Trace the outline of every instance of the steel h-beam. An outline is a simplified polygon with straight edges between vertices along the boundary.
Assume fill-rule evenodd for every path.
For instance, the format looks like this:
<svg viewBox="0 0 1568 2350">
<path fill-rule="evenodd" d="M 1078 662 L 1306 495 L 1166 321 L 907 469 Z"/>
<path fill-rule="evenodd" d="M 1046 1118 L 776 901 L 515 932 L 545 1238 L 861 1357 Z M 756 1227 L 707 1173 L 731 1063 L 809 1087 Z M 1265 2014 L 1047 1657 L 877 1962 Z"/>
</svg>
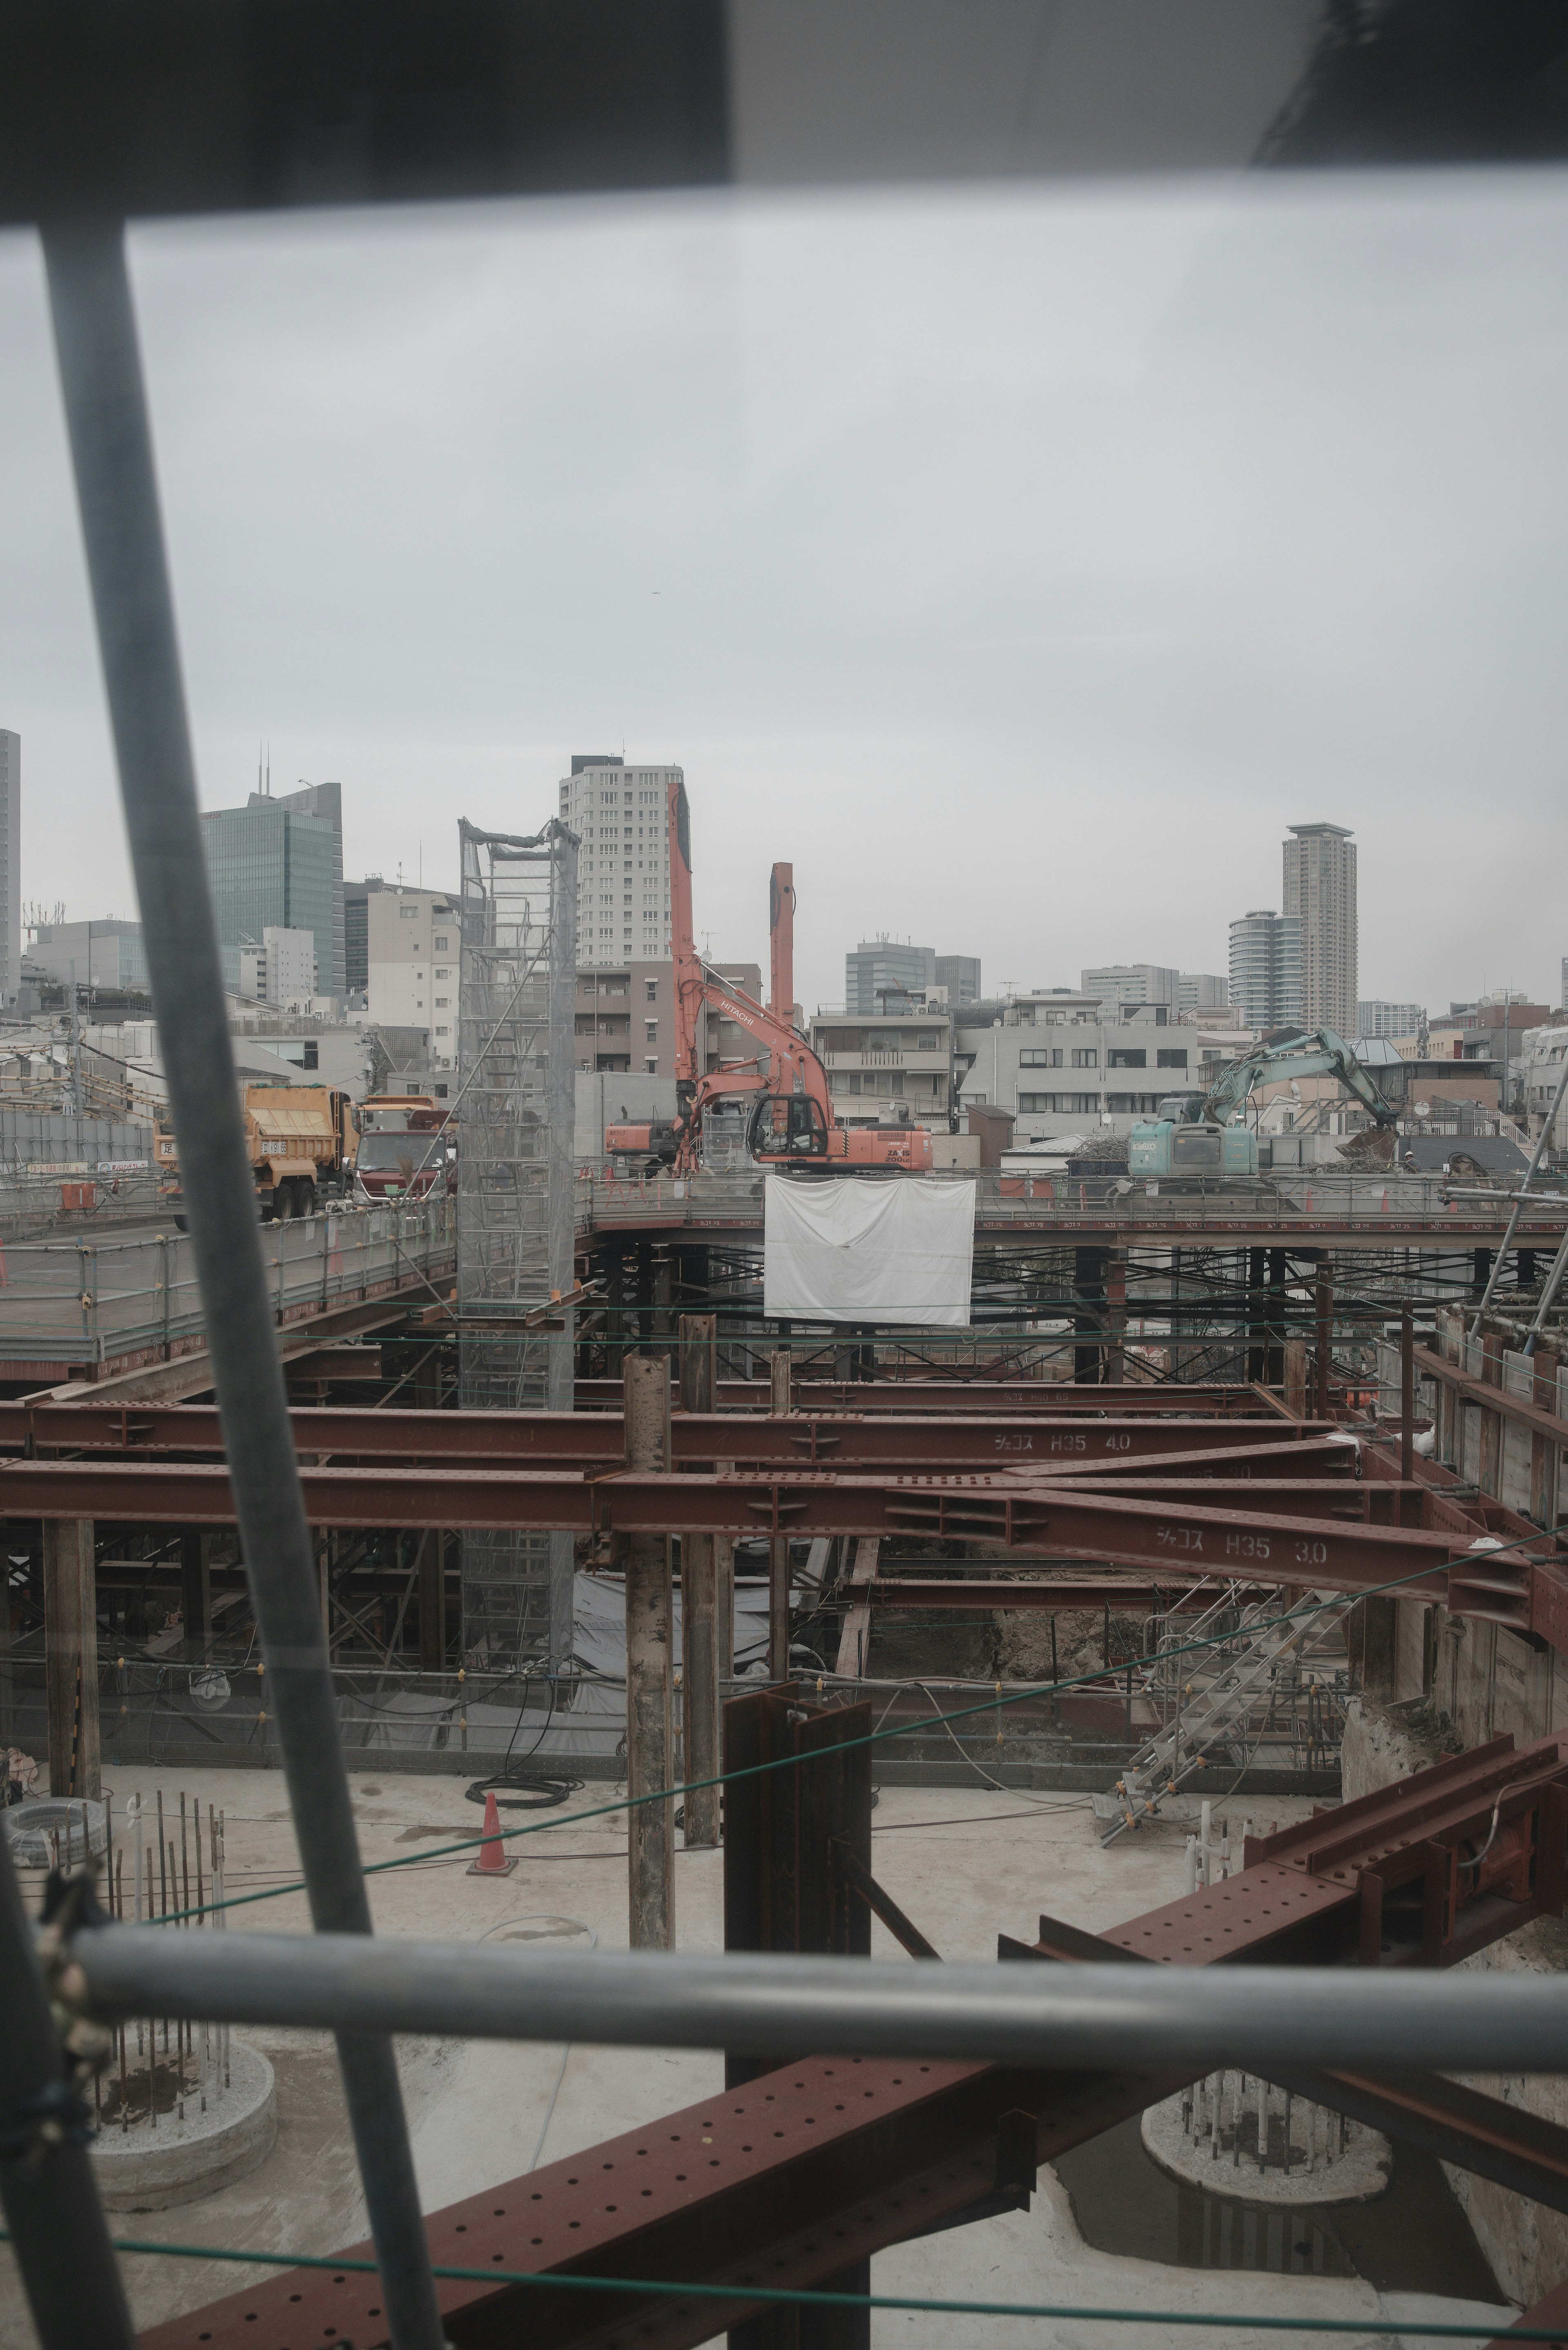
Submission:
<svg viewBox="0 0 1568 2350">
<path fill-rule="evenodd" d="M 314 1924 L 368 1935 L 370 1922 L 317 1603 L 309 1528 L 300 1493 L 227 1024 L 122 226 L 114 221 L 45 229 L 44 249 L 65 407 L 111 724 L 219 1409 Z M 337 2048 L 394 2342 L 400 2350 L 438 2350 L 442 2339 L 394 2055 L 389 2040 L 346 2032 Z"/>
<path fill-rule="evenodd" d="M 1179 2089 L 1205 2063 L 1147 2061 L 1049 2071 L 944 2058 L 815 2055 L 431 2215 L 434 2256 L 461 2264 L 688 2281 L 732 2287 L 733 2301 L 687 2303 L 471 2282 L 448 2286 L 448 2322 L 454 2342 L 502 2342 L 522 2324 L 542 2350 L 576 2350 L 632 2336 L 651 2350 L 689 2350 L 749 2316 L 746 2284 L 810 2286 L 997 2193 L 1021 2120 L 1033 2126 L 1032 2158 L 1045 2162 Z M 1330 1966 L 1343 1987 L 1346 1964 L 1446 1968 L 1538 1915 L 1562 1912 L 1568 1847 L 1568 1739 L 1555 1736 L 1517 1752 L 1509 1736 L 1250 1847 L 1242 1872 L 1094 1938 L 1042 1919 L 1039 1943 L 1008 1945 L 1008 1956 L 1152 1960 L 1166 1967 Z M 311 2270 L 266 2280 L 144 2335 L 141 2350 L 261 2350 L 335 2332 L 371 2350 L 383 2339 L 363 2279 Z M 1334 2095 L 1379 2095 L 1381 2125 L 1429 2146 L 1439 2130 L 1444 2158 L 1552 2200 L 1567 2161 L 1563 2133 L 1513 2126 L 1509 2107 L 1392 2093 L 1372 2080 L 1339 2083 Z M 919 1966 L 903 1972 L 933 1990 L 949 1970 Z"/>
</svg>

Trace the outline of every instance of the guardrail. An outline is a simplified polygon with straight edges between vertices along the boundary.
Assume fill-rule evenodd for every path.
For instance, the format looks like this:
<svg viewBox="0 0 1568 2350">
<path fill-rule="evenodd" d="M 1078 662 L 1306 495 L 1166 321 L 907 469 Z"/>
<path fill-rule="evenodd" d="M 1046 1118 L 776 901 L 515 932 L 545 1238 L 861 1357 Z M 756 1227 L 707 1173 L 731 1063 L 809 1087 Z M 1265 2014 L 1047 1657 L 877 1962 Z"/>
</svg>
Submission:
<svg viewBox="0 0 1568 2350">
<path fill-rule="evenodd" d="M 97 1366 L 145 1353 L 163 1355 L 203 1328 L 192 1242 L 185 1233 L 168 1231 L 106 1239 L 92 1234 L 0 1247 L 0 1366 L 60 1363 Z M 450 1266 L 454 1258 L 455 1205 L 442 1197 L 417 1202 L 336 1208 L 306 1219 L 265 1224 L 260 1234 L 270 1295 L 278 1321 L 296 1319 L 337 1299 L 375 1297 Z"/>
<path fill-rule="evenodd" d="M 1139 1178 L 937 1170 L 919 1178 L 931 1182 L 969 1181 L 975 1184 L 977 1226 L 1037 1226 L 1044 1222 L 1103 1229 L 1108 1221 L 1155 1240 L 1163 1229 L 1184 1232 L 1209 1224 L 1218 1232 L 1257 1223 L 1303 1233 L 1354 1226 L 1369 1232 L 1414 1224 L 1453 1228 L 1456 1245 L 1464 1246 L 1506 1223 L 1511 1200 L 1500 1190 L 1495 1207 L 1471 1191 L 1460 1198 L 1442 1179 L 1402 1174 L 1349 1175 L 1334 1170 L 1290 1170 L 1246 1181 L 1183 1180 L 1180 1188 Z M 657 1221 L 762 1224 L 763 1170 L 701 1170 L 692 1176 L 621 1174 L 597 1162 L 577 1169 L 576 1219 L 579 1230 Z M 1519 1246 L 1555 1244 L 1568 1218 L 1568 1193 L 1543 1196 L 1515 1235 Z"/>
</svg>

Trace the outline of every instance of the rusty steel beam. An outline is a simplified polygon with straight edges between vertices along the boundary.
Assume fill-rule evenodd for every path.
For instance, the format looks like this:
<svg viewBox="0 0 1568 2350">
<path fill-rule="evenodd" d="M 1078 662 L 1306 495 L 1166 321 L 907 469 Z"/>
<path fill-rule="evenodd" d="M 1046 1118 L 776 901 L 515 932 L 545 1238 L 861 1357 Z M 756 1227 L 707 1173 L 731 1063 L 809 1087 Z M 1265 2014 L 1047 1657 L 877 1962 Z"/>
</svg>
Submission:
<svg viewBox="0 0 1568 2350">
<path fill-rule="evenodd" d="M 1234 1489 L 1246 1508 L 1218 1507 L 1213 1486 L 1171 1487 L 1169 1499 L 1104 1492 L 1066 1480 L 991 1474 L 867 1477 L 802 1469 L 787 1474 L 740 1471 L 722 1476 L 628 1471 L 597 1476 L 559 1469 L 306 1467 L 301 1471 L 310 1522 L 337 1527 L 489 1527 L 623 1536 L 691 1530 L 738 1536 L 836 1535 L 988 1539 L 1031 1555 L 1085 1557 L 1187 1575 L 1240 1575 L 1262 1583 L 1310 1584 L 1352 1591 L 1425 1573 L 1409 1596 L 1447 1599 L 1450 1564 L 1468 1592 L 1465 1608 L 1529 1622 L 1530 1563 L 1516 1553 L 1476 1558 L 1471 1527 L 1351 1524 L 1295 1509 L 1258 1508 L 1264 1488 L 1254 1480 Z M 11 1461 L 0 1467 L 0 1516 L 11 1519 L 83 1517 L 130 1523 L 232 1523 L 234 1513 L 227 1472 L 220 1464 Z"/>
<path fill-rule="evenodd" d="M 888 1378 L 864 1383 L 816 1379 L 797 1365 L 792 1382 L 797 1408 L 823 1412 L 924 1414 L 975 1413 L 1093 1419 L 1106 1414 L 1172 1414 L 1270 1420 L 1283 1418 L 1279 1399 L 1265 1388 L 1246 1384 L 1132 1382 L 1085 1388 L 1075 1383 L 1002 1378 Z M 770 1382 L 721 1380 L 715 1399 L 722 1411 L 766 1413 L 770 1408 Z M 578 1380 L 574 1394 L 578 1409 L 619 1409 L 622 1382 L 608 1378 Z"/>
<path fill-rule="evenodd" d="M 440 2285 L 448 2335 L 459 2350 L 482 2350 L 524 2336 L 541 2350 L 605 2350 L 635 2338 L 641 2350 L 692 2350 L 747 2315 L 746 2284 L 809 2287 L 994 2195 L 1021 2127 L 1032 2127 L 1033 2161 L 1048 2161 L 1185 2085 L 1178 2072 L 1031 2073 L 957 2063 L 813 2058 L 794 2064 L 430 2216 L 433 2263 L 678 2281 L 733 2287 L 733 2300 L 696 2302 L 450 2280 Z M 1199 1966 L 1236 1961 L 1450 1964 L 1535 1915 L 1562 1911 L 1568 1843 L 1568 1735 L 1516 1752 L 1509 1737 L 1272 1838 L 1253 1842 L 1243 1872 L 1094 1938 L 1042 1919 L 1040 1942 L 1011 1946 L 1017 1956 L 1127 1959 Z M 144 2334 L 141 2350 L 265 2350 L 332 2338 L 379 2350 L 387 2336 L 373 2278 L 312 2269 L 270 2277 Z M 1437 1929 L 1388 1950 L 1365 1932 L 1367 1879 L 1397 1887 L 1443 1881 Z M 1490 2166 L 1501 2128 L 1490 2099 L 1469 2110 L 1462 2096 L 1440 2101 L 1449 2158 Z M 1511 1898 L 1500 1898 L 1460 1856 L 1485 1842 L 1494 1802 L 1510 1814 Z M 1554 2172 L 1560 2137 L 1509 2131 L 1506 2153 Z M 1379 1908 L 1380 1920 L 1426 1918 L 1425 1896 L 1414 1909 Z M 1434 2113 L 1404 2116 L 1411 2136 L 1438 2126 Z M 1382 2106 L 1389 2127 L 1403 2126 L 1397 2095 Z"/>
<path fill-rule="evenodd" d="M 1354 1465 L 1354 1445 L 1325 1423 L 1280 1421 L 1251 1431 L 1203 1419 L 1101 1417 L 1044 1430 L 1035 1419 L 1008 1414 L 961 1417 L 826 1415 L 802 1411 L 776 1418 L 694 1412 L 671 1415 L 672 1450 L 676 1461 L 704 1462 L 719 1456 L 786 1464 L 962 1468 L 1026 1463 L 1079 1471 L 1102 1461 L 1113 1466 L 1197 1453 L 1213 1461 Z M 299 1454 L 342 1461 L 391 1457 L 409 1461 L 465 1459 L 549 1462 L 618 1462 L 623 1457 L 622 1413 L 485 1412 L 300 1406 L 291 1413 Z M 0 1403 L 0 1451 L 198 1454 L 223 1450 L 218 1414 L 207 1407 L 135 1408 L 63 1402 L 39 1407 Z"/>
<path fill-rule="evenodd" d="M 875 1610 L 925 1610 L 984 1613 L 1000 1610 L 1055 1611 L 1122 1609 L 1138 1613 L 1201 1611 L 1214 1605 L 1217 1595 L 1213 1584 L 1158 1586 L 1134 1578 L 1055 1580 L 1021 1576 L 1007 1579 L 980 1575 L 944 1577 L 879 1574 L 869 1582 L 864 1598 Z M 1251 1605 L 1263 1596 L 1270 1586 L 1240 1586 L 1235 1589 L 1238 1606 Z"/>
</svg>

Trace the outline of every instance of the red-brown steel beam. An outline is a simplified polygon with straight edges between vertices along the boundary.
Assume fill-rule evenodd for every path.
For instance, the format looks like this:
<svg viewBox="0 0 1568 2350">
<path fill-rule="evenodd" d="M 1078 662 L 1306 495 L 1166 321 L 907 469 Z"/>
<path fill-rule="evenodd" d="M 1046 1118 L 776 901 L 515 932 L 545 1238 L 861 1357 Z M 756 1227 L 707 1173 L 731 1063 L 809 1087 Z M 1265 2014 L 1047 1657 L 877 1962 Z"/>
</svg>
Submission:
<svg viewBox="0 0 1568 2350">
<path fill-rule="evenodd" d="M 1033 2120 L 1035 2160 L 1048 2161 L 1184 2085 L 1179 2073 L 1034 2074 L 960 2064 L 808 2058 L 431 2215 L 433 2263 L 733 2285 L 733 2301 L 653 2299 L 452 2280 L 440 2286 L 448 2334 L 458 2350 L 499 2350 L 523 2337 L 540 2350 L 694 2350 L 747 2314 L 746 2284 L 810 2287 L 996 2191 L 1005 2135 L 1022 2116 Z M 1391 1962 L 1364 1931 L 1365 1877 L 1397 1885 L 1448 1874 L 1456 1907 L 1441 1909 L 1437 1937 L 1391 1953 L 1393 1962 L 1447 1965 L 1541 1913 L 1561 1911 L 1568 1843 L 1568 1738 L 1552 1738 L 1517 1753 L 1507 1737 L 1273 1839 L 1253 1840 L 1243 1872 L 1111 1929 L 1102 1939 L 1108 1958 L 1138 1957 L 1167 1964 Z M 375 2277 L 313 2269 L 267 2278 L 143 2334 L 141 2350 L 280 2350 L 332 2339 L 378 2350 L 387 2340 Z M 1517 1827 L 1510 1850 L 1529 1849 L 1533 1877 L 1521 1900 L 1480 1887 L 1466 1907 L 1467 1874 L 1451 1864 L 1460 1847 L 1484 1842 L 1494 1802 Z M 1066 1953 L 1050 1945 L 1053 1920 L 1042 1920 L 1039 1944 L 1016 1946 L 1026 1956 L 1081 1958 L 1099 1939 L 1075 1932 Z M 1350 1824 L 1354 1846 L 1325 1872 L 1318 1850 Z M 1421 1818 L 1412 1836 L 1404 1812 L 1412 1801 Z"/>
<path fill-rule="evenodd" d="M 969 1380 L 900 1378 L 860 1383 L 817 1379 L 797 1367 L 793 1388 L 796 1403 L 807 1411 L 866 1413 L 1025 1414 L 1054 1419 L 1133 1414 L 1169 1414 L 1270 1420 L 1284 1418 L 1279 1399 L 1259 1386 L 1165 1382 L 1129 1382 L 1085 1388 L 1075 1383 L 989 1378 Z M 723 1412 L 766 1412 L 771 1405 L 768 1381 L 720 1381 L 715 1400 Z M 619 1379 L 577 1380 L 574 1396 L 578 1409 L 619 1410 L 622 1392 Z"/>
<path fill-rule="evenodd" d="M 1470 1525 L 1437 1523 L 1428 1527 L 1349 1524 L 1301 1511 L 1260 1509 L 1261 1483 L 1244 1483 L 1245 1508 L 1219 1506 L 1214 1487 L 1172 1485 L 1168 1499 L 1093 1490 L 1087 1483 L 992 1474 L 867 1477 L 803 1469 L 785 1475 L 742 1470 L 720 1477 L 624 1471 L 595 1477 L 569 1470 L 305 1466 L 301 1473 L 310 1522 L 337 1527 L 485 1527 L 618 1535 L 691 1530 L 736 1536 L 839 1535 L 987 1540 L 1029 1555 L 1089 1557 L 1168 1575 L 1234 1575 L 1256 1581 L 1355 1591 L 1405 1580 L 1409 1596 L 1445 1600 L 1459 1611 L 1531 1626 L 1532 1563 L 1520 1552 L 1476 1555 Z M 0 1517 L 89 1518 L 119 1523 L 218 1524 L 234 1522 L 227 1474 L 220 1464 L 16 1461 L 0 1466 Z"/>
<path fill-rule="evenodd" d="M 1132 1578 L 1070 1581 L 1019 1576 L 1010 1580 L 981 1575 L 940 1578 L 879 1574 L 867 1586 L 867 1600 L 875 1609 L 986 1613 L 1008 1609 L 1056 1612 L 1113 1608 L 1137 1613 L 1201 1611 L 1214 1605 L 1218 1596 L 1212 1584 L 1158 1586 Z M 1251 1605 L 1275 1586 L 1235 1586 L 1236 1605 Z"/>
<path fill-rule="evenodd" d="M 675 1414 L 671 1428 L 674 1459 L 701 1463 L 718 1457 L 793 1464 L 963 1468 L 1025 1463 L 1077 1470 L 1103 1460 L 1114 1465 L 1198 1453 L 1220 1461 L 1298 1461 L 1354 1466 L 1354 1448 L 1341 1434 L 1320 1423 L 1272 1422 L 1251 1432 L 1216 1420 L 1102 1418 L 1045 1430 L 1036 1419 L 1002 1414 L 952 1419 L 895 1415 L 865 1418 L 804 1413 L 753 1419 L 724 1414 Z M 348 1460 L 394 1456 L 408 1461 L 464 1459 L 572 1463 L 619 1461 L 625 1456 L 620 1413 L 435 1411 L 300 1406 L 290 1414 L 300 1455 Z M 0 1403 L 0 1451 L 223 1452 L 222 1428 L 215 1409 L 201 1406 L 112 1407 L 70 1402 L 38 1407 Z"/>
</svg>

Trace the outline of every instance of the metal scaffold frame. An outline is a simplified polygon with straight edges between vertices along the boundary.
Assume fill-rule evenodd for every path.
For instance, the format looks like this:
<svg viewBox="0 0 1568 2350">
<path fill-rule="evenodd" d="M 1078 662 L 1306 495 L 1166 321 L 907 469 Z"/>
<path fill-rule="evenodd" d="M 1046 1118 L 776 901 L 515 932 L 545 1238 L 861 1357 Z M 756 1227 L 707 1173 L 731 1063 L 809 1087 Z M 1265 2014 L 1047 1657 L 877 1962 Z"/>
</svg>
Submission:
<svg viewBox="0 0 1568 2350">
<path fill-rule="evenodd" d="M 465 1410 L 571 1409 L 573 1332 L 570 1308 L 563 1309 L 556 1327 L 525 1326 L 523 1316 L 570 1290 L 574 1242 L 572 1142 L 575 1097 L 573 1040 L 578 841 L 557 818 L 535 836 L 520 837 L 485 832 L 464 820 L 459 824 L 462 859 L 457 1286 L 461 1404 Z M 534 1655 L 558 1665 L 571 1654 L 573 1552 L 569 1534 L 497 1529 L 467 1529 L 462 1539 L 462 1650 L 469 1663 L 514 1665 Z"/>
</svg>

